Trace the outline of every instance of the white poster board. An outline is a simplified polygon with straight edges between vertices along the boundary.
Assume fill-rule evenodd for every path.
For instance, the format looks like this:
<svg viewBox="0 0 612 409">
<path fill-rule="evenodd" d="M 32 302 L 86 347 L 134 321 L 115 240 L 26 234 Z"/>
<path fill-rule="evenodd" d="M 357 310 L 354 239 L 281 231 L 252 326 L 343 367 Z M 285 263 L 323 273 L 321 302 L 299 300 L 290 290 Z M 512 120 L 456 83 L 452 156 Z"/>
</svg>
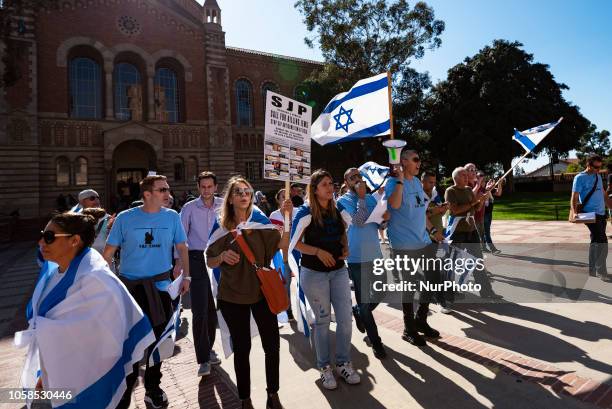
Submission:
<svg viewBox="0 0 612 409">
<path fill-rule="evenodd" d="M 309 184 L 311 170 L 311 147 L 310 130 L 312 115 L 312 108 L 305 104 L 273 92 L 267 90 L 266 97 L 264 148 L 264 178 L 295 183 Z"/>
</svg>

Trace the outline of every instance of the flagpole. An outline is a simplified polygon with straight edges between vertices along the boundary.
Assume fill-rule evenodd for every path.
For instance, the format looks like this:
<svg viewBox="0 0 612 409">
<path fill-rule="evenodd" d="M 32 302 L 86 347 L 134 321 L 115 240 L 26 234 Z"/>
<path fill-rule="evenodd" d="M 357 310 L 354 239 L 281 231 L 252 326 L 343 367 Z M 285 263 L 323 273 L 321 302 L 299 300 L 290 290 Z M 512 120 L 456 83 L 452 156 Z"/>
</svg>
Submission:
<svg viewBox="0 0 612 409">
<path fill-rule="evenodd" d="M 532 152 L 530 151 L 528 151 L 507 171 L 499 178 L 490 190 L 491 190 L 497 187 L 500 182 L 520 163 Z"/>
<path fill-rule="evenodd" d="M 390 71 L 387 71 L 388 87 L 388 103 L 389 107 L 390 123 L 390 139 L 394 139 L 393 115 L 392 106 L 392 75 Z"/>
</svg>

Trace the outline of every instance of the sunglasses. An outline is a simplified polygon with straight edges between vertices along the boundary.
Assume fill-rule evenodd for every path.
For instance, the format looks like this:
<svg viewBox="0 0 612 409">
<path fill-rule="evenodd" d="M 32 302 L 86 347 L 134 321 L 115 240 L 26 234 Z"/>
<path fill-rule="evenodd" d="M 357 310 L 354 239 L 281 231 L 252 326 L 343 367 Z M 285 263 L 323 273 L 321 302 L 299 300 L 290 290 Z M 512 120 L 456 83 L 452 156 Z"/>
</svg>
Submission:
<svg viewBox="0 0 612 409">
<path fill-rule="evenodd" d="M 153 191 L 157 191 L 161 193 L 163 193 L 170 192 L 170 188 L 164 187 L 162 188 L 156 189 L 152 189 Z"/>
<path fill-rule="evenodd" d="M 93 201 L 101 199 L 98 197 L 100 196 L 91 196 L 87 198 L 88 200 Z"/>
<path fill-rule="evenodd" d="M 412 160 L 415 163 L 420 163 L 421 161 L 422 160 L 418 157 L 412 157 L 411 161 Z"/>
<path fill-rule="evenodd" d="M 53 231 L 49 230 L 45 231 L 41 231 L 40 234 L 40 238 L 42 238 L 45 243 L 49 245 L 53 243 L 57 237 L 70 237 L 74 235 L 75 234 L 63 233 L 57 233 Z"/>
<path fill-rule="evenodd" d="M 234 188 L 232 191 L 233 195 L 238 196 L 244 196 L 242 195 L 250 196 L 253 194 L 253 190 L 248 188 Z"/>
</svg>

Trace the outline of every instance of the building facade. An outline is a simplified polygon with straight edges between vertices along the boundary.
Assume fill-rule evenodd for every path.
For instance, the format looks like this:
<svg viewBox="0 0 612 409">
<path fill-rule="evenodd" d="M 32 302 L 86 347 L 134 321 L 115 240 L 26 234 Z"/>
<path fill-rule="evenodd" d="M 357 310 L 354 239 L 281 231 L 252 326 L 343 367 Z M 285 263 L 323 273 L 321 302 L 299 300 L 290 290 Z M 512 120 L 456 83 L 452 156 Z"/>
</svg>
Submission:
<svg viewBox="0 0 612 409">
<path fill-rule="evenodd" d="M 112 209 L 137 195 L 136 183 L 152 169 L 167 176 L 177 197 L 190 190 L 195 192 L 195 177 L 201 170 L 215 171 L 223 184 L 231 174 L 241 173 L 263 190 L 274 189 L 279 183 L 262 179 L 264 104 L 266 90 L 272 90 L 288 96 L 295 96 L 301 81 L 321 65 L 317 62 L 225 46 L 220 7 L 215 0 L 207 0 L 202 6 L 194 0 L 60 0 L 57 7 L 37 10 L 22 10 L 14 14 L 11 33 L 0 45 L 0 53 L 12 56 L 0 62 L 0 73 L 11 66 L 18 74 L 14 82 L 0 90 L 0 213 L 7 214 L 17 209 L 22 218 L 44 217 L 57 206 L 57 197 L 92 187 L 100 193 L 105 207 Z"/>
</svg>

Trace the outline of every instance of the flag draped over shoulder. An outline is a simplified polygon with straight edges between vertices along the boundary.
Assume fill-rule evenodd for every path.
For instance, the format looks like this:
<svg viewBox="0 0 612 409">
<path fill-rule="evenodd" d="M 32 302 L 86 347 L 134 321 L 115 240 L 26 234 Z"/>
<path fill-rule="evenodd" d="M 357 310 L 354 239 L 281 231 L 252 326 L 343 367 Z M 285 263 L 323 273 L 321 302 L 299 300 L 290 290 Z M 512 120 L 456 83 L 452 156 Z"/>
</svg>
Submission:
<svg viewBox="0 0 612 409">
<path fill-rule="evenodd" d="M 276 230 L 277 228 L 259 208 L 253 205 L 253 209 L 246 222 L 239 223 L 235 230 L 240 235 L 242 230 L 272 229 Z M 226 358 L 230 356 L 233 352 L 233 345 L 227 324 L 224 319 L 220 310 L 217 310 L 217 314 L 220 331 L 223 350 Z M 224 237 L 230 232 L 220 225 L 218 218 L 214 224 L 209 237 L 207 247 Z M 207 268 L 210 277 L 213 297 L 216 301 L 221 277 L 221 269 L 218 267 L 213 269 Z M 278 270 L 283 274 L 284 269 L 282 253 L 279 249 L 274 255 L 271 263 L 272 267 Z M 256 324 L 251 314 L 250 327 L 251 339 L 259 334 Z"/>
<path fill-rule="evenodd" d="M 329 102 L 315 122 L 311 125 L 311 138 L 321 145 L 340 143 L 365 138 L 390 134 L 389 93 L 389 81 L 386 73 L 358 81 L 349 91 L 338 94 Z"/>
<path fill-rule="evenodd" d="M 563 118 L 562 117 L 555 122 L 553 122 L 537 126 L 520 132 L 515 129 L 514 131 L 513 140 L 517 141 L 525 150 L 527 152 L 533 151 L 538 144 L 561 122 Z"/>
<path fill-rule="evenodd" d="M 299 262 L 300 252 L 294 251 L 297 243 L 301 238 L 305 229 L 309 226 L 312 220 L 312 216 L 308 205 L 303 205 L 298 210 L 294 218 L 292 226 L 291 237 L 288 254 L 289 256 L 289 266 L 297 278 L 297 290 L 295 308 L 299 311 L 293 311 L 295 317 L 297 317 L 297 326 L 299 331 L 303 333 L 308 337 L 310 334 L 310 326 L 314 321 L 314 315 L 301 285 L 299 267 Z"/>
<path fill-rule="evenodd" d="M 28 329 L 15 334 L 15 346 L 29 349 L 21 380 L 23 389 L 35 389 L 38 378 L 42 377 L 44 388 L 65 390 L 69 387 L 73 398 L 71 402 L 52 401 L 53 407 L 90 408 L 116 408 L 126 388 L 125 377 L 132 372 L 133 365 L 142 359 L 148 346 L 156 341 L 150 322 L 119 279 L 109 270 L 106 262 L 98 252 L 87 248 L 73 259 L 68 269 L 54 286 L 45 293 L 45 287 L 58 272 L 57 264 L 45 262 L 26 313 L 29 324 Z"/>
</svg>

